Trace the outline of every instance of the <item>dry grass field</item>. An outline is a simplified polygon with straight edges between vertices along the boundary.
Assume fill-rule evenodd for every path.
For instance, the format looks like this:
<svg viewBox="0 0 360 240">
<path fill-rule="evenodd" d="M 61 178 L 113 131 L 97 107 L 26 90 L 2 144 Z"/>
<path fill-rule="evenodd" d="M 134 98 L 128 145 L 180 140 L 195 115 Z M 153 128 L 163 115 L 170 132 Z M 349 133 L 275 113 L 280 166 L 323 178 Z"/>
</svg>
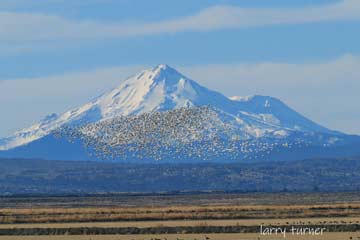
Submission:
<svg viewBox="0 0 360 240">
<path fill-rule="evenodd" d="M 155 221 L 129 221 L 107 222 L 82 222 L 60 223 L 38 223 L 16 224 L 0 224 L 0 229 L 9 228 L 78 228 L 85 227 L 92 228 L 90 227 L 111 228 L 123 228 L 136 226 L 142 228 L 170 227 L 187 226 L 248 226 L 271 225 L 277 225 L 281 226 L 286 225 L 295 225 L 308 224 L 312 225 L 339 224 L 360 224 L 360 217 L 336 217 L 332 218 L 324 217 L 322 218 L 295 218 L 273 219 L 270 218 L 266 219 L 234 219 L 212 220 L 177 220 Z"/>
<path fill-rule="evenodd" d="M 183 206 L 161 207 L 109 207 L 93 208 L 89 207 L 81 208 L 43 208 L 21 209 L 5 208 L 0 210 L 0 224 L 31 223 L 51 223 L 74 222 L 97 222 L 130 221 L 156 221 L 179 220 L 227 219 L 276 219 L 293 218 L 350 217 L 360 217 L 360 203 L 342 203 L 340 204 L 302 205 L 290 205 L 292 206 L 281 205 L 255 206 L 257 205 L 245 206 Z"/>
<path fill-rule="evenodd" d="M 246 234 L 238 234 L 175 234 L 153 235 L 121 235 L 123 236 L 115 235 L 98 235 L 86 236 L 82 235 L 64 236 L 0 236 L 0 240 L 275 240 L 284 239 L 284 238 L 277 236 L 265 236 L 259 237 L 259 234 L 254 233 Z M 288 235 L 285 239 L 290 240 L 333 240 L 360 240 L 360 233 L 326 233 L 325 235 L 312 237 L 306 236 L 294 236 Z"/>
<path fill-rule="evenodd" d="M 358 193 L 344 193 L 343 197 L 339 194 L 277 194 L 234 194 L 230 196 L 225 194 L 209 194 L 178 196 L 128 196 L 94 197 L 81 197 L 77 202 L 75 197 L 70 201 L 66 198 L 0 198 L 0 239 L 85 239 L 90 240 L 105 239 L 147 239 L 151 240 L 160 239 L 195 239 L 283 239 L 280 235 L 262 236 L 259 232 L 260 226 L 289 228 L 293 226 L 312 227 L 326 227 L 325 233 L 320 236 L 297 236 L 287 235 L 286 239 L 360 239 L 360 197 Z"/>
</svg>

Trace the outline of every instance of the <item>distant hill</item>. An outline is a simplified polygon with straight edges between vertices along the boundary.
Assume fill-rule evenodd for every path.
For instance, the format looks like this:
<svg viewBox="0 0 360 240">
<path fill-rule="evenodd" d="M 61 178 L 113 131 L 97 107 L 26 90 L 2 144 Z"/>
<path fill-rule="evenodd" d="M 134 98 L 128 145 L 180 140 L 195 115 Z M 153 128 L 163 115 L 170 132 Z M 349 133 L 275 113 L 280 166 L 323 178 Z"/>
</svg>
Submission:
<svg viewBox="0 0 360 240">
<path fill-rule="evenodd" d="M 0 159 L 0 191 L 1 195 L 24 194 L 78 194 L 124 192 L 160 192 L 183 191 L 229 191 L 252 192 L 305 191 L 360 191 L 360 157 L 342 159 L 333 159 L 329 158 L 317 159 L 311 159 L 289 162 L 274 162 L 245 164 L 245 163 L 224 164 L 216 163 L 190 164 L 127 164 L 99 162 L 56 161 L 21 159 Z"/>
</svg>

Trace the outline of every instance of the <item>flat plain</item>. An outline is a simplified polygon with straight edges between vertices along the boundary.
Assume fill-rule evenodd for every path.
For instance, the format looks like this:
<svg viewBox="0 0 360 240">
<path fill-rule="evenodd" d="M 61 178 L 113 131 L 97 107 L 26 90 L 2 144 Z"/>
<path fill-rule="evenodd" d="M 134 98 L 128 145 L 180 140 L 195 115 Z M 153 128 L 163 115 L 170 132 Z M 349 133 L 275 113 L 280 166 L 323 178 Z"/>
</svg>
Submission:
<svg viewBox="0 0 360 240">
<path fill-rule="evenodd" d="M 333 193 L 231 193 L 217 192 L 202 192 L 177 194 L 172 193 L 154 194 L 121 194 L 82 196 L 17 196 L 0 198 L 0 239 L 85 239 L 90 240 L 105 239 L 169 239 L 257 239 L 282 239 L 284 236 L 273 234 L 269 236 L 260 235 L 259 226 L 289 228 L 293 226 L 300 227 L 326 227 L 324 234 L 315 236 L 307 234 L 299 236 L 293 236 L 287 233 L 286 239 L 360 239 L 360 196 L 359 192 Z"/>
<path fill-rule="evenodd" d="M 0 237 L 0 239 L 13 240 L 72 240 L 76 239 L 81 240 L 277 240 L 281 239 L 296 240 L 305 240 L 309 239 L 322 240 L 356 240 L 360 239 L 360 233 L 327 233 L 322 236 L 308 237 L 310 236 L 295 236 L 289 235 L 284 238 L 281 236 L 260 236 L 256 233 L 242 234 L 238 234 L 173 234 L 151 235 L 96 235 L 88 236 L 84 235 L 62 236 L 6 236 Z"/>
</svg>

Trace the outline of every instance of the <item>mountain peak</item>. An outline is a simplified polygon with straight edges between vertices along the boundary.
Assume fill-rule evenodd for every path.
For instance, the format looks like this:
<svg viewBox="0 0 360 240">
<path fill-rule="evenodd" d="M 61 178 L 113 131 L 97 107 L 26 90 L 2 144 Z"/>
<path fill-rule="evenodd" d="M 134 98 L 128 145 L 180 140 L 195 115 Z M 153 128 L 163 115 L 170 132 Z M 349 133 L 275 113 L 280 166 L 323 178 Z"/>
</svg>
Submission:
<svg viewBox="0 0 360 240">
<path fill-rule="evenodd" d="M 240 96 L 232 96 L 228 98 L 234 101 L 244 102 L 253 101 L 264 101 L 268 100 L 275 101 L 280 101 L 279 99 L 269 96 L 261 95 L 255 94 L 257 95 Z"/>
<path fill-rule="evenodd" d="M 177 70 L 166 64 L 160 64 L 149 70 L 148 70 L 156 76 L 157 75 L 171 75 L 175 74 L 178 75 L 182 75 Z"/>
<path fill-rule="evenodd" d="M 185 107 L 200 106 L 210 106 L 220 110 L 224 119 L 230 119 L 239 128 L 249 135 L 259 136 L 263 133 L 280 129 L 291 130 L 316 131 L 328 132 L 328 130 L 314 123 L 292 110 L 279 100 L 271 97 L 258 95 L 247 97 L 234 97 L 228 98 L 220 93 L 206 88 L 180 73 L 175 69 L 166 64 L 159 64 L 153 68 L 145 70 L 140 73 L 129 78 L 124 81 L 117 87 L 84 105 L 66 112 L 60 115 L 53 114 L 29 128 L 24 129 L 5 139 L 0 139 L 0 149 L 7 149 L 25 144 L 45 136 L 55 129 L 65 125 L 81 123 L 92 123 L 120 116 L 138 115 L 154 111 L 161 112 Z"/>
<path fill-rule="evenodd" d="M 134 85 L 148 86 L 148 89 L 149 88 L 156 85 L 163 84 L 166 86 L 174 86 L 178 84 L 182 81 L 185 81 L 189 79 L 175 69 L 166 64 L 160 64 L 150 69 L 145 70 L 138 74 L 124 81 L 119 87 L 122 88 L 122 86 Z"/>
<path fill-rule="evenodd" d="M 169 69 L 173 69 L 173 68 L 166 64 L 158 64 L 154 69 L 154 71 L 165 71 Z"/>
</svg>

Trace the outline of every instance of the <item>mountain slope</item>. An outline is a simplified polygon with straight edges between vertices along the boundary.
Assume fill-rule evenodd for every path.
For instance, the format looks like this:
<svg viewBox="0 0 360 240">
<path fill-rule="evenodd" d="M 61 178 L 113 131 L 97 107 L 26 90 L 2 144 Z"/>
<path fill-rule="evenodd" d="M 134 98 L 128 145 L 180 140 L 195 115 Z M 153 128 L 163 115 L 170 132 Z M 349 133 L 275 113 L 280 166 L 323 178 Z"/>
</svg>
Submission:
<svg viewBox="0 0 360 240">
<path fill-rule="evenodd" d="M 84 105 L 59 115 L 54 114 L 50 115 L 31 127 L 17 132 L 11 136 L 0 140 L 0 155 L 23 157 L 39 157 L 55 159 L 62 156 L 59 152 L 64 150 L 41 153 L 41 147 L 50 148 L 46 145 L 51 142 L 51 146 L 56 146 L 56 140 L 52 136 L 53 131 L 66 127 L 84 125 L 89 126 L 86 133 L 80 136 L 87 138 L 97 136 L 106 128 L 114 132 L 113 124 L 124 124 L 120 121 L 141 121 L 134 124 L 143 127 L 152 116 L 146 114 L 158 112 L 163 114 L 158 115 L 156 121 L 152 121 L 151 125 L 160 119 L 177 119 L 179 114 L 184 114 L 185 110 L 173 111 L 177 109 L 190 109 L 194 108 L 196 112 L 202 111 L 202 107 L 208 107 L 218 123 L 211 127 L 218 132 L 220 125 L 232 130 L 225 134 L 227 141 L 235 136 L 238 140 L 264 142 L 271 145 L 280 138 L 285 142 L 306 141 L 310 144 L 316 143 L 317 146 L 336 144 L 346 144 L 347 139 L 346 135 L 330 130 L 311 121 L 290 108 L 276 98 L 265 96 L 242 97 L 228 98 L 220 93 L 208 89 L 183 75 L 167 65 L 162 64 L 152 69 L 146 70 L 125 80 L 116 88 L 104 94 Z M 199 136 L 206 134 L 193 126 L 187 126 L 183 131 L 195 132 Z M 83 156 L 84 150 L 79 150 L 82 154 L 77 155 L 74 146 L 68 147 L 63 144 L 63 149 L 73 149 L 71 156 Z M 119 136 L 113 136 L 112 141 L 119 142 Z M 189 114 L 185 121 L 190 120 L 193 113 Z M 167 127 L 171 129 L 172 125 L 166 126 L 166 121 L 162 130 Z M 206 119 L 206 114 L 198 119 Z M 130 116 L 139 116 L 134 120 Z M 182 144 L 183 140 L 176 142 Z M 224 134 L 220 133 L 223 139 Z M 91 124 L 96 124 L 94 128 Z"/>
<path fill-rule="evenodd" d="M 30 127 L 17 132 L 13 136 L 0 140 L 0 150 L 7 150 L 30 142 L 40 138 L 48 134 L 53 130 L 65 124 L 88 123 L 96 122 L 100 120 L 107 119 L 117 116 L 139 114 L 154 111 L 163 111 L 183 107 L 209 105 L 222 110 L 226 113 L 252 124 L 257 124 L 293 129 L 308 131 L 317 131 L 328 132 L 328 130 L 303 117 L 288 107 L 279 100 L 271 97 L 259 96 L 249 97 L 234 101 L 217 92 L 209 90 L 186 77 L 167 65 L 162 64 L 150 70 L 146 70 L 124 81 L 116 88 L 104 94 L 90 102 L 82 106 L 66 112 L 60 115 L 52 114 Z"/>
</svg>

